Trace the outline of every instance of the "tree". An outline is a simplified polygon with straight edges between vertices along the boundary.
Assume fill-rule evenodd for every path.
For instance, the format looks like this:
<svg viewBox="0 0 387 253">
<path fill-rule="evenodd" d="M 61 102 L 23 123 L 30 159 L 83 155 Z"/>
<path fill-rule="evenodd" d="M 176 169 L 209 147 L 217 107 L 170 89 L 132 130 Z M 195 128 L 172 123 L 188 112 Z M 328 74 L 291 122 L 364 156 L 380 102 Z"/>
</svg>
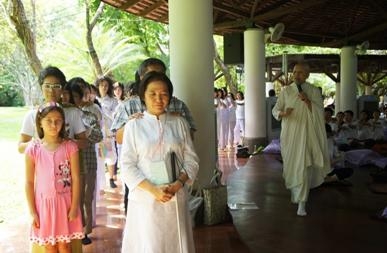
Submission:
<svg viewBox="0 0 387 253">
<path fill-rule="evenodd" d="M 98 19 L 102 14 L 104 7 L 104 3 L 100 2 L 99 6 L 93 17 L 91 21 L 90 20 L 90 10 L 88 0 L 85 1 L 86 19 L 86 40 L 89 51 L 90 56 L 92 60 L 95 70 L 96 74 L 99 76 L 103 74 L 102 66 L 101 65 L 99 60 L 98 55 L 93 44 L 92 31 L 96 24 Z"/>
<path fill-rule="evenodd" d="M 132 66 L 132 63 L 144 58 L 142 48 L 136 45 L 129 43 L 130 38 L 126 38 L 114 29 L 105 28 L 102 23 L 98 23 L 93 30 L 94 38 L 93 42 L 98 51 L 102 71 L 101 75 L 111 75 L 117 80 L 124 82 L 130 80 L 137 66 Z M 70 29 L 64 31 L 56 37 L 54 43 L 50 46 L 51 50 L 45 55 L 45 62 L 50 63 L 50 59 L 54 59 L 57 66 L 63 70 L 68 78 L 80 76 L 89 82 L 93 82 L 97 76 L 94 66 L 90 57 L 89 52 L 85 38 L 85 27 L 80 29 L 78 20 L 69 23 Z"/>
<path fill-rule="evenodd" d="M 5 13 L 6 11 L 9 20 L 16 32 L 24 47 L 30 67 L 37 76 L 42 69 L 42 65 L 40 60 L 37 55 L 36 50 L 36 44 L 35 35 L 31 27 L 35 25 L 30 23 L 26 16 L 24 6 L 21 0 L 9 0 L 7 5 L 7 9 L 2 3 L 2 8 Z M 35 2 L 31 0 L 32 9 L 35 10 Z"/>
<path fill-rule="evenodd" d="M 217 76 L 223 76 L 225 80 L 225 86 L 229 88 L 228 91 L 232 92 L 234 95 L 238 91 L 236 83 L 234 80 L 233 76 L 231 74 L 230 67 L 226 65 L 222 59 L 221 58 L 217 48 L 217 44 L 215 40 L 214 38 L 213 42 L 214 46 L 215 57 L 214 55 L 214 60 L 216 64 L 216 70 L 218 67 L 219 71 L 217 71 L 222 73 L 214 76 L 217 80 Z"/>
<path fill-rule="evenodd" d="M 139 45 L 143 50 L 146 57 L 155 57 L 159 58 L 169 65 L 169 44 L 168 25 L 145 19 L 128 13 L 123 11 L 117 11 L 117 9 L 109 5 L 105 7 L 104 13 L 100 18 L 103 22 L 104 26 L 111 28 L 113 28 L 119 32 L 129 37 L 131 43 Z M 99 4 L 99 0 L 93 0 L 90 9 L 97 10 Z"/>
<path fill-rule="evenodd" d="M 17 46 L 10 58 L 4 58 L 0 59 L 0 62 L 3 67 L 0 72 L 1 79 L 2 81 L 0 82 L 2 87 L 10 87 L 8 89 L 15 91 L 18 96 L 12 96 L 16 100 L 11 102 L 6 102 L 10 105 L 25 105 L 23 104 L 31 105 L 36 104 L 42 102 L 36 99 L 41 97 L 41 91 L 36 84 L 37 79 L 34 73 L 30 69 L 24 54 L 23 49 L 19 46 Z M 24 100 L 24 103 L 20 102 L 20 100 Z"/>
</svg>

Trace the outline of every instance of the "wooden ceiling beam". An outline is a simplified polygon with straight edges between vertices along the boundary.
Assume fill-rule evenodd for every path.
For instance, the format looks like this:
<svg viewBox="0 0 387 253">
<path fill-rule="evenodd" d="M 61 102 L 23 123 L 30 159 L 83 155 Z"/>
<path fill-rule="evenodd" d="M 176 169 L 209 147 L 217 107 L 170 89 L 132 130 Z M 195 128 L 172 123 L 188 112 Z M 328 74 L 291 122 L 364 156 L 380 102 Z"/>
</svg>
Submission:
<svg viewBox="0 0 387 253">
<path fill-rule="evenodd" d="M 251 20 L 252 19 L 245 19 L 247 18 L 237 21 L 232 21 L 215 24 L 214 27 L 215 30 L 230 28 L 242 26 L 246 25 L 251 23 L 251 21 L 256 22 L 261 21 L 278 18 L 282 16 L 290 14 L 290 13 L 299 12 L 319 4 L 322 4 L 328 0 L 313 0 L 311 1 L 303 1 L 306 3 L 303 3 L 297 4 L 292 7 L 290 7 L 275 9 L 266 13 L 261 14 L 255 17 Z"/>
<path fill-rule="evenodd" d="M 370 5 L 372 5 L 373 6 L 375 11 L 378 12 L 381 17 L 385 17 L 387 16 L 387 12 L 386 12 L 387 10 L 381 6 L 373 0 L 369 0 Z"/>
<path fill-rule="evenodd" d="M 228 7 L 222 4 L 219 4 L 214 2 L 213 9 L 216 10 L 226 13 L 227 13 L 236 17 L 243 18 L 245 18 L 247 14 L 238 10 Z"/>
<path fill-rule="evenodd" d="M 152 12 L 156 9 L 160 7 L 166 3 L 164 0 L 160 0 L 158 1 L 154 4 L 148 8 L 143 10 L 143 11 L 139 13 L 139 16 L 147 16 L 148 14 Z"/>
<path fill-rule="evenodd" d="M 126 10 L 133 6 L 139 2 L 141 2 L 141 0 L 127 0 L 125 3 L 118 7 L 121 8 L 119 9 Z"/>
<path fill-rule="evenodd" d="M 378 32 L 385 31 L 387 28 L 387 22 L 386 22 L 373 26 L 367 27 L 360 32 L 347 37 L 340 40 L 337 40 L 322 44 L 321 46 L 326 47 L 336 47 L 340 45 L 344 46 L 348 44 L 349 41 L 356 40 L 367 40 L 367 37 L 374 34 Z"/>
<path fill-rule="evenodd" d="M 260 0 L 255 0 L 252 7 L 250 11 L 250 19 L 252 19 L 254 17 L 255 11 L 258 5 L 258 2 L 262 1 Z"/>
</svg>

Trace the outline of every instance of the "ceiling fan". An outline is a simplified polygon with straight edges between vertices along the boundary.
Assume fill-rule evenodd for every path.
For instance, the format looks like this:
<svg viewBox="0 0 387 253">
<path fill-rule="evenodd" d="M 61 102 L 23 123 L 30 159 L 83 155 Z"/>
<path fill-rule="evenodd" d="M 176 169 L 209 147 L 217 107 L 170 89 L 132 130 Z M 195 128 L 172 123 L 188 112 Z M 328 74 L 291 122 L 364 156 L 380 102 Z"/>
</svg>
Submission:
<svg viewBox="0 0 387 253">
<path fill-rule="evenodd" d="M 272 42 L 278 41 L 282 36 L 285 29 L 285 25 L 282 23 L 278 23 L 273 27 L 269 27 L 268 29 L 269 33 L 265 35 L 265 41 L 268 42 L 270 38 L 271 43 Z"/>
<path fill-rule="evenodd" d="M 370 44 L 368 40 L 365 41 L 358 45 L 356 45 L 356 48 L 355 53 L 358 54 L 365 54 L 366 52 L 369 48 Z"/>
</svg>

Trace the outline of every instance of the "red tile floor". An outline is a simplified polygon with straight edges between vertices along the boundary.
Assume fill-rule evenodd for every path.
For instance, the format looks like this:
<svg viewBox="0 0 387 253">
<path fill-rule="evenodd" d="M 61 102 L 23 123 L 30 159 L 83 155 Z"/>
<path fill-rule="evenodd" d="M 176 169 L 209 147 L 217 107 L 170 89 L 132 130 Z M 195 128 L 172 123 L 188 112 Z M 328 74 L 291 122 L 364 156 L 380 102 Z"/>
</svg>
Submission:
<svg viewBox="0 0 387 253">
<path fill-rule="evenodd" d="M 122 187 L 118 182 L 118 189 L 106 189 L 97 202 L 96 217 L 96 225 L 89 237 L 92 239 L 92 244 L 83 246 L 83 253 L 120 253 L 122 233 L 125 221 Z M 217 253 L 224 252 L 249 252 L 248 248 L 241 240 L 233 224 L 230 222 L 228 223 L 211 226 L 199 225 L 194 228 L 194 232 L 195 244 L 197 252 Z M 28 231 L 29 225 L 25 217 L 19 220 L 10 225 L 0 225 L 0 253 L 10 252 L 15 253 L 22 253 L 29 252 Z M 224 169 L 223 181 L 236 169 L 235 165 L 237 165 L 234 154 L 225 152 L 220 155 L 220 160 L 224 162 L 223 171 Z"/>
<path fill-rule="evenodd" d="M 200 225 L 194 228 L 194 234 L 197 253 L 235 253 L 253 252 L 266 253 L 332 253 L 387 253 L 387 247 L 386 239 L 387 233 L 387 223 L 370 219 L 369 215 L 387 205 L 387 195 L 372 193 L 369 188 L 371 168 L 356 168 L 353 176 L 349 180 L 352 186 L 323 186 L 312 190 L 307 205 L 308 216 L 299 218 L 296 214 L 296 207 L 290 203 L 290 193 L 284 186 L 282 175 L 282 164 L 278 161 L 276 156 L 259 154 L 248 159 L 235 159 L 234 152 L 219 152 L 219 163 L 223 173 L 223 181 L 227 183 L 229 203 L 253 203 L 258 208 L 254 209 L 247 209 L 243 208 L 230 211 L 234 222 L 211 226 Z M 91 234 L 92 244 L 83 247 L 85 253 L 113 253 L 120 252 L 122 229 L 124 221 L 121 190 L 107 190 L 102 199 L 98 201 L 97 216 L 97 225 Z M 0 224 L 0 253 L 23 253 L 28 251 L 28 225 L 25 220 L 21 219 L 16 221 L 11 225 Z"/>
</svg>

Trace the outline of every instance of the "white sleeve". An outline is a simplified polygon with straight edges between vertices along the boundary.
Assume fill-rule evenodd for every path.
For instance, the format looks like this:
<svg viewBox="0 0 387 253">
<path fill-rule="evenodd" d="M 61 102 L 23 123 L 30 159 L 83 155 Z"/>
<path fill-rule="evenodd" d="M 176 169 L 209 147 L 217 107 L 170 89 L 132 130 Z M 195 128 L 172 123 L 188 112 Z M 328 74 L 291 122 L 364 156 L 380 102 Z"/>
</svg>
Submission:
<svg viewBox="0 0 387 253">
<path fill-rule="evenodd" d="M 281 120 L 280 113 L 280 112 L 285 110 L 285 106 L 284 101 L 285 100 L 284 95 L 286 91 L 283 89 L 279 95 L 275 105 L 272 110 L 272 114 L 275 119 L 279 121 Z"/>
<path fill-rule="evenodd" d="M 86 129 L 82 121 L 82 112 L 80 109 L 74 108 L 72 115 L 72 119 L 71 119 L 70 123 L 73 129 L 73 133 L 76 135 L 86 131 Z"/>
<path fill-rule="evenodd" d="M 29 136 L 34 137 L 36 132 L 35 121 L 37 111 L 35 110 L 30 110 L 24 117 L 22 124 L 21 131 L 20 129 L 20 134 L 28 135 Z"/>
<path fill-rule="evenodd" d="M 133 120 L 128 122 L 125 126 L 124 130 L 123 141 L 121 148 L 120 160 L 121 172 L 121 176 L 123 181 L 128 187 L 131 190 L 137 187 L 137 185 L 147 178 L 145 176 L 142 172 L 138 167 L 138 156 L 136 147 L 135 142 L 135 137 L 136 139 L 134 128 L 135 130 L 135 120 Z"/>
<path fill-rule="evenodd" d="M 193 184 L 193 183 L 197 176 L 199 168 L 199 159 L 195 151 L 193 143 L 191 137 L 188 123 L 182 118 L 178 119 L 180 120 L 182 127 L 182 134 L 184 138 L 183 163 L 183 167 L 184 171 L 187 173 L 189 180 L 188 178 L 187 184 Z"/>
</svg>

